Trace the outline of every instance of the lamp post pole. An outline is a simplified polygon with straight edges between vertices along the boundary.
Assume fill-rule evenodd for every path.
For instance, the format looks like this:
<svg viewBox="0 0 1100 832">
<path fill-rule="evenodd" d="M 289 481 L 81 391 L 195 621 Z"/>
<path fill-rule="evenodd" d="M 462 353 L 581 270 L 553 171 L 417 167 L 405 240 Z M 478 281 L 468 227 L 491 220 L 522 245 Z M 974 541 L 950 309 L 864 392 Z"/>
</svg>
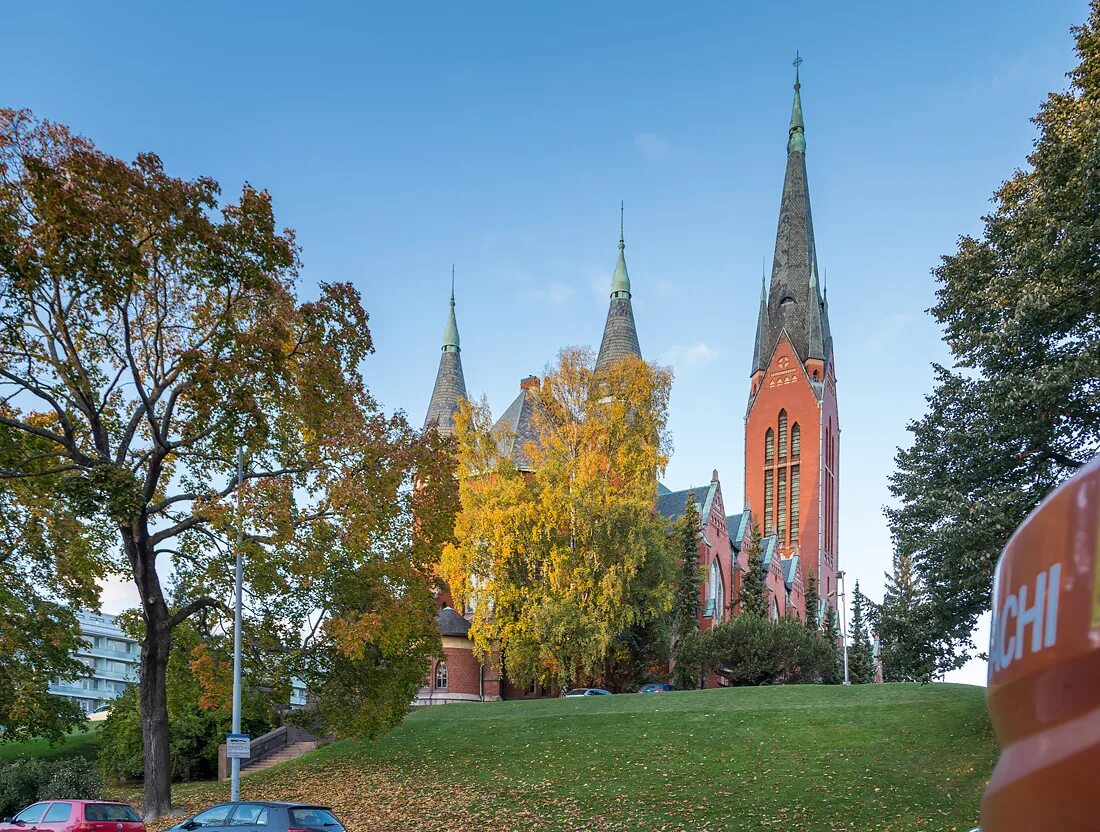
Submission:
<svg viewBox="0 0 1100 832">
<path fill-rule="evenodd" d="M 232 703 L 232 733 L 239 734 L 241 730 L 241 638 L 242 628 L 243 564 L 242 556 L 243 524 L 242 502 L 244 447 L 238 449 L 237 472 L 237 504 L 238 522 L 236 546 L 235 583 L 233 680 Z M 240 797 L 240 759 L 234 756 L 231 760 L 231 802 L 238 802 Z"/>
</svg>

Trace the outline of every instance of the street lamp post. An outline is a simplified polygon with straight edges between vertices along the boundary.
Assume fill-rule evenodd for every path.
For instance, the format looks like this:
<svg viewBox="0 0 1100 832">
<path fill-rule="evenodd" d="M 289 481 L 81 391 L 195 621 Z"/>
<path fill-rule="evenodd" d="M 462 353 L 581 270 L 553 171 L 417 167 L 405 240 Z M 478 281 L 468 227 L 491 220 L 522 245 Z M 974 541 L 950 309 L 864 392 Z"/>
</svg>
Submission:
<svg viewBox="0 0 1100 832">
<path fill-rule="evenodd" d="M 238 449 L 237 479 L 238 485 L 237 501 L 238 521 L 236 548 L 235 579 L 234 638 L 232 709 L 232 733 L 239 734 L 241 730 L 241 653 L 243 574 L 242 545 L 243 537 L 243 524 L 242 503 L 244 447 Z M 238 802 L 240 795 L 240 759 L 234 755 L 231 759 L 231 802 Z"/>
<path fill-rule="evenodd" d="M 841 614 L 841 629 L 843 649 L 843 670 L 844 676 L 843 685 L 850 685 L 848 657 L 848 648 L 846 626 L 846 613 L 844 601 L 845 596 L 844 587 L 845 571 L 837 571 L 838 588 L 826 596 L 827 599 L 832 597 L 837 596 Z"/>
</svg>

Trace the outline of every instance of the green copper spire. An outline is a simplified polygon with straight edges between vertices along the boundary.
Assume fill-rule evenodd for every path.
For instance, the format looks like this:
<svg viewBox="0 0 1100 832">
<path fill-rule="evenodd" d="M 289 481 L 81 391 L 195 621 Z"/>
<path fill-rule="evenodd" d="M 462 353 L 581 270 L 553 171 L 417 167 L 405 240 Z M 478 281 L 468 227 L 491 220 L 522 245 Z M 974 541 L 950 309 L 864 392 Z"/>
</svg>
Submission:
<svg viewBox="0 0 1100 832">
<path fill-rule="evenodd" d="M 452 281 L 449 316 L 444 332 L 442 347 L 442 352 L 460 352 L 460 342 L 455 312 L 454 279 L 454 268 L 452 265 Z"/>
<path fill-rule="evenodd" d="M 625 261 L 625 246 L 623 230 L 623 206 L 621 203 L 621 224 L 620 228 L 619 253 L 612 280 L 611 293 L 611 298 L 623 297 L 628 299 L 631 297 L 630 282 Z"/>
<path fill-rule="evenodd" d="M 804 125 L 800 95 L 799 65 L 803 62 L 797 52 L 794 64 L 796 71 L 796 79 L 794 87 L 794 99 L 792 109 L 792 113 L 789 130 L 788 153 L 797 152 L 805 153 L 806 146 Z"/>
</svg>

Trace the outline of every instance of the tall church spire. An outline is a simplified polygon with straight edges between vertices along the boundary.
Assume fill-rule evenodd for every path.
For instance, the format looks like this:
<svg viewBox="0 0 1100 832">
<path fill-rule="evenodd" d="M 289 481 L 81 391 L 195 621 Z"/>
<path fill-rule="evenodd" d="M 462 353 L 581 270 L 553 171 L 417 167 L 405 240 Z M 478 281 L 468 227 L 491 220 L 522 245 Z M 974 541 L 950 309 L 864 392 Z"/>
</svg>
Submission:
<svg viewBox="0 0 1100 832">
<path fill-rule="evenodd" d="M 787 160 L 768 301 L 769 329 L 767 350 L 763 360 L 768 361 L 781 332 L 785 330 L 801 360 L 807 360 L 810 346 L 810 312 L 817 299 L 811 297 L 811 280 L 816 281 L 816 254 L 805 159 L 806 144 L 798 68 L 802 60 L 799 56 L 795 61 L 796 75 L 792 113 L 787 142 Z"/>
<path fill-rule="evenodd" d="M 467 396 L 460 354 L 460 341 L 455 313 L 454 278 L 454 271 L 452 266 L 452 282 L 449 313 L 442 340 L 441 355 L 436 379 L 424 424 L 425 430 L 435 426 L 443 435 L 452 435 L 454 428 L 454 416 L 458 409 L 460 400 Z"/>
<path fill-rule="evenodd" d="M 596 364 L 596 370 L 602 369 L 625 355 L 641 356 L 634 315 L 632 310 L 630 282 L 625 261 L 625 245 L 621 216 L 621 230 L 619 244 L 619 253 L 612 280 L 609 310 Z"/>
</svg>

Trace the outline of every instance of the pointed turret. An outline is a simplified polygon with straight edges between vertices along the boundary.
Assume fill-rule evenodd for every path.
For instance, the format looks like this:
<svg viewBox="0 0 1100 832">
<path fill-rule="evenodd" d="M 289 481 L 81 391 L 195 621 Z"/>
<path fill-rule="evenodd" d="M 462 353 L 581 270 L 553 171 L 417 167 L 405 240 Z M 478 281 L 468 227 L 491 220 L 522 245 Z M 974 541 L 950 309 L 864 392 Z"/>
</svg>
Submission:
<svg viewBox="0 0 1100 832">
<path fill-rule="evenodd" d="M 816 267 L 812 267 L 810 276 L 809 299 L 807 311 L 808 347 L 807 360 L 816 359 L 824 362 L 826 356 L 825 349 L 823 320 L 824 306 L 818 287 Z"/>
<path fill-rule="evenodd" d="M 767 302 L 767 293 L 764 274 L 762 272 L 761 279 L 760 308 L 758 314 L 752 370 L 753 373 L 766 370 L 771 345 L 767 343 L 769 331 L 769 322 Z"/>
<path fill-rule="evenodd" d="M 459 402 L 467 396 L 460 354 L 460 340 L 455 313 L 454 276 L 452 270 L 452 283 L 449 313 L 442 340 L 441 356 L 434 388 L 425 420 L 424 430 L 435 427 L 444 435 L 451 435 L 454 430 L 454 417 L 459 408 Z"/>
<path fill-rule="evenodd" d="M 811 298 L 811 275 L 816 272 L 816 254 L 805 159 L 805 131 L 800 93 L 800 83 L 796 69 L 795 91 L 787 145 L 788 152 L 768 302 L 770 326 L 767 361 L 781 332 L 786 330 L 799 356 L 804 362 L 809 354 L 811 306 L 817 301 Z"/>
<path fill-rule="evenodd" d="M 632 309 L 630 283 L 625 260 L 625 244 L 621 226 L 619 245 L 619 253 L 612 280 L 609 310 L 596 364 L 596 370 L 602 369 L 625 355 L 641 356 L 635 321 Z"/>
</svg>

